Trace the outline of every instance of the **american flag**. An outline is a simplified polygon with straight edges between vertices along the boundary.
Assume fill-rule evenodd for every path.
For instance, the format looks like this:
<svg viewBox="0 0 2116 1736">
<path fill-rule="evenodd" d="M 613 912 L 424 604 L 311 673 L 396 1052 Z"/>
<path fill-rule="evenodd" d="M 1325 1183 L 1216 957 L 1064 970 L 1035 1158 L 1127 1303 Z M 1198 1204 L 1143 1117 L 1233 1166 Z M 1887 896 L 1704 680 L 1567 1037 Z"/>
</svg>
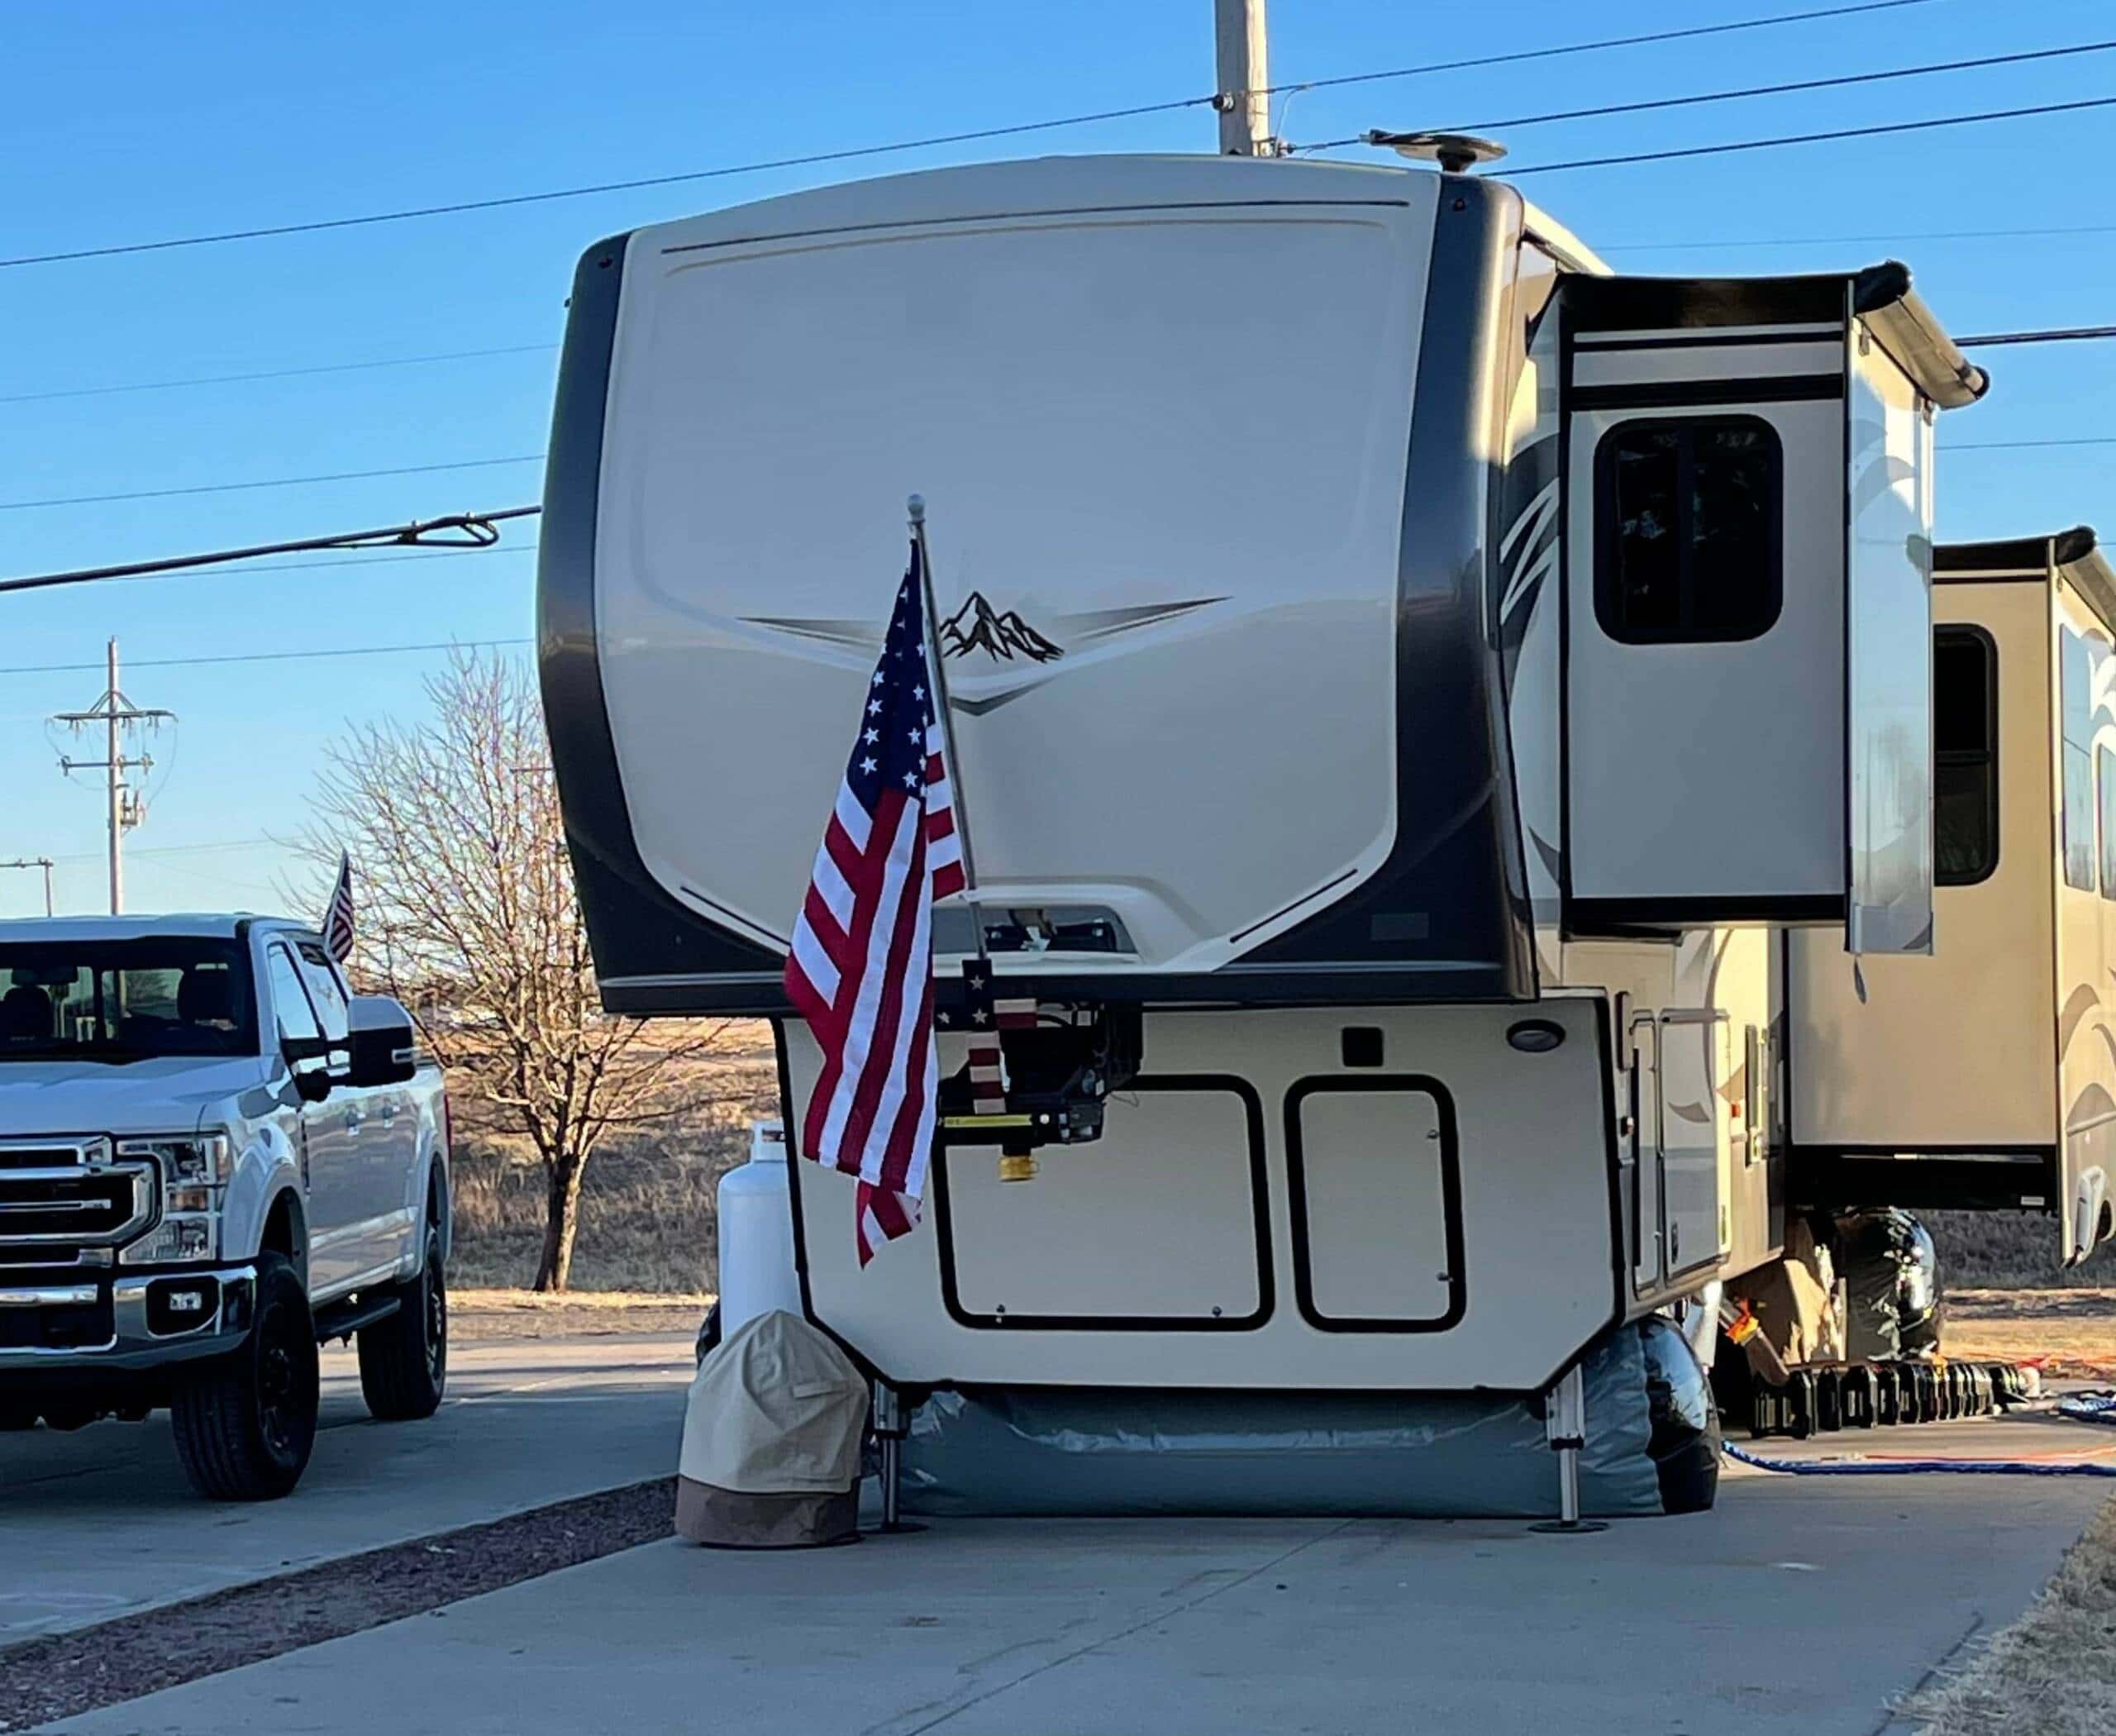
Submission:
<svg viewBox="0 0 2116 1736">
<path fill-rule="evenodd" d="M 924 636 L 922 552 L 915 540 L 879 660 L 869 684 L 860 726 L 815 864 L 784 975 L 786 994 L 809 1023 L 825 1060 L 802 1127 L 801 1153 L 859 1177 L 856 1244 L 863 1267 L 882 1242 L 908 1233 L 917 1223 L 935 1129 L 937 1064 L 934 1044 L 930 918 L 933 902 L 964 889 L 965 876 Z"/>
<path fill-rule="evenodd" d="M 343 966 L 350 958 L 355 943 L 355 913 L 352 891 L 352 875 L 348 853 L 342 851 L 340 866 L 322 927 L 324 947 L 332 959 Z"/>
<path fill-rule="evenodd" d="M 969 1037 L 968 1061 L 973 1108 L 977 1114 L 1005 1113 L 1010 1082 L 1005 1066 L 1003 1032 L 1033 1028 L 1037 1025 L 1038 1002 L 1033 998 L 998 999 L 989 961 L 979 957 L 965 961 L 962 1008 L 959 1015 L 939 1014 L 939 1023 L 944 1028 L 958 1025 Z"/>
</svg>

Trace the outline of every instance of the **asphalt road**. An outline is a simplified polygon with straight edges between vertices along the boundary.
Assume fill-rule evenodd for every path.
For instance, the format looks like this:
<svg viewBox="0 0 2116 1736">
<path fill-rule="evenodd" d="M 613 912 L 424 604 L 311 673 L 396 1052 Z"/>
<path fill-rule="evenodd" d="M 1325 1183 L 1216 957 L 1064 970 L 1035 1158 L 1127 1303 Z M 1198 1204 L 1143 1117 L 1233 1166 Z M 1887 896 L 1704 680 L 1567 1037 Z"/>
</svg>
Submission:
<svg viewBox="0 0 2116 1736">
<path fill-rule="evenodd" d="M 165 1413 L 138 1425 L 103 1422 L 73 1433 L 0 1434 L 0 1646 L 37 1633 L 80 1626 L 275 1573 L 674 1471 L 693 1353 L 688 1334 L 486 1343 L 453 1346 L 448 1400 L 431 1420 L 381 1425 L 366 1417 L 351 1352 L 335 1347 L 325 1352 L 322 1429 L 303 1482 L 287 1500 L 253 1505 L 207 1503 L 193 1495 L 177 1463 Z"/>
<path fill-rule="evenodd" d="M 1936 1478 L 1818 1480 L 1737 1475 L 1712 1514 L 1620 1522 L 1599 1535 L 1549 1538 L 1510 1522 L 956 1521 L 827 1552 L 731 1552 L 660 1543 L 57 1725 L 79 1736 L 214 1736 L 238 1729 L 291 1736 L 541 1736 L 621 1728 L 631 1736 L 976 1734 L 987 1736 L 1223 1736 L 1229 1731 L 1642 1736 L 1642 1732 L 1867 1736 L 1889 1728 L 1888 1702 L 1967 1643 L 2018 1615 L 2109 1490 L 2102 1482 Z"/>
</svg>

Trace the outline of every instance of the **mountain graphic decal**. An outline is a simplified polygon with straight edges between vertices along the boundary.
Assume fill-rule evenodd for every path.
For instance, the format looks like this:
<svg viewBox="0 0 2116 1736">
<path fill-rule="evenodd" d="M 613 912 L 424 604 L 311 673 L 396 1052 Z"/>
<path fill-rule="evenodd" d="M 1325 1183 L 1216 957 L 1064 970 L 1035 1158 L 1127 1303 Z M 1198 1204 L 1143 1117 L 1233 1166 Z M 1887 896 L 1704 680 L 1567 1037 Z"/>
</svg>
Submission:
<svg viewBox="0 0 2116 1736">
<path fill-rule="evenodd" d="M 1012 661 L 1018 656 L 1039 664 L 1055 661 L 1065 656 L 1061 647 L 1026 622 L 1015 610 L 999 614 L 980 593 L 973 591 L 959 610 L 941 625 L 939 637 L 944 657 L 965 657 L 980 648 L 993 661 Z"/>
</svg>

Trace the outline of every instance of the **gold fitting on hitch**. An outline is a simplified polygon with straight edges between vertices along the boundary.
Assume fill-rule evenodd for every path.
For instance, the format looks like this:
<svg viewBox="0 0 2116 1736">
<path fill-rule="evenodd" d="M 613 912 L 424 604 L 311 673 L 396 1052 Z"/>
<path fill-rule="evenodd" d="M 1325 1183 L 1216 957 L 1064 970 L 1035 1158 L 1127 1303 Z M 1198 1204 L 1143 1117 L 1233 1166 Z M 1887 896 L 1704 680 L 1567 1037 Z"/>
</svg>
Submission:
<svg viewBox="0 0 2116 1736">
<path fill-rule="evenodd" d="M 1030 1152 L 1003 1152 L 998 1161 L 998 1179 L 1002 1182 L 1024 1182 L 1034 1179 L 1039 1171 L 1037 1158 Z"/>
</svg>

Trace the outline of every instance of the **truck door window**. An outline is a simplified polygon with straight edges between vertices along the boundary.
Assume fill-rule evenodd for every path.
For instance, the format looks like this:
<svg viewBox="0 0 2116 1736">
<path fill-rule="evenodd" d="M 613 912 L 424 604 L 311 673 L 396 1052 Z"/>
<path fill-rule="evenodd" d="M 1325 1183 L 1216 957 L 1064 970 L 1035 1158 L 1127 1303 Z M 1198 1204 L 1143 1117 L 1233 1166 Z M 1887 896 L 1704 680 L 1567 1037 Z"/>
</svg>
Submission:
<svg viewBox="0 0 2116 1736">
<path fill-rule="evenodd" d="M 324 1034 L 293 961 L 284 947 L 274 945 L 267 952 L 268 981 L 281 1038 L 312 1039 Z"/>
<path fill-rule="evenodd" d="M 1771 424 L 1751 415 L 1656 419 L 1623 422 L 1604 435 L 1596 451 L 1595 613 L 1606 636 L 1623 644 L 1735 641 L 1761 637 L 1777 620 L 1782 603 L 1783 447 Z"/>
<path fill-rule="evenodd" d="M 322 947 L 312 942 L 301 942 L 298 948 L 301 974 L 326 1037 L 335 1042 L 346 1041 L 349 1032 L 349 1007 L 346 991 Z"/>
<path fill-rule="evenodd" d="M 1947 626 L 1935 629 L 1933 668 L 1936 885 L 1966 885 L 1987 879 L 1995 868 L 1999 851 L 1995 646 L 1987 633 L 1971 626 Z"/>
</svg>

